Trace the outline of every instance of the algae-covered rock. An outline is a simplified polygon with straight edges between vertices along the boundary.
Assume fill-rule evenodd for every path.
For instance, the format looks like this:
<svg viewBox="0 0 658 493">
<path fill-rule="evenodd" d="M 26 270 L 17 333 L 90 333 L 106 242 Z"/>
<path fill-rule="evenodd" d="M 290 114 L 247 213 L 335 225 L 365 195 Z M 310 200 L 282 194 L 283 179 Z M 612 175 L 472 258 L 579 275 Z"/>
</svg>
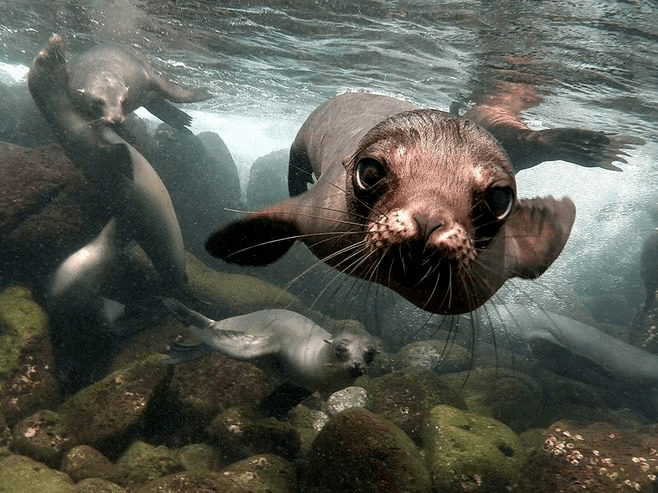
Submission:
<svg viewBox="0 0 658 493">
<path fill-rule="evenodd" d="M 357 491 L 362 493 L 397 492 L 429 492 L 431 487 L 428 473 L 418 450 L 409 437 L 391 422 L 362 408 L 351 408 L 331 418 L 330 422 L 321 430 L 314 442 L 309 454 L 302 481 L 301 491 L 315 493 L 343 491 Z"/>
<path fill-rule="evenodd" d="M 249 493 L 263 490 L 248 490 L 238 489 L 234 483 L 220 472 L 203 471 L 205 472 L 186 472 L 169 475 L 150 482 L 132 491 L 135 493 L 179 493 L 201 492 L 206 493 Z"/>
<path fill-rule="evenodd" d="M 0 492 L 15 493 L 75 493 L 77 490 L 73 482 L 66 474 L 49 468 L 43 464 L 21 455 L 11 455 L 0 460 Z"/>
<path fill-rule="evenodd" d="M 288 459 L 294 458 L 299 452 L 301 445 L 299 432 L 291 425 L 273 418 L 256 419 L 244 410 L 239 408 L 230 408 L 214 418 L 208 427 L 208 434 L 222 449 L 224 453 L 234 458 L 241 459 L 257 454 L 266 453 L 273 453 Z"/>
<path fill-rule="evenodd" d="M 98 451 L 87 445 L 80 445 L 68 451 L 62 460 L 60 470 L 69 475 L 76 483 L 85 479 L 92 478 L 96 478 L 109 480 L 113 477 L 115 466 L 110 460 Z"/>
<path fill-rule="evenodd" d="M 85 479 L 76 484 L 76 493 L 125 493 L 125 489 L 107 480 L 98 478 L 88 478 L 90 479 Z"/>
<path fill-rule="evenodd" d="M 179 449 L 178 453 L 179 459 L 185 470 L 190 472 L 209 471 L 218 471 L 222 465 L 222 460 L 218 450 L 208 444 L 202 443 L 197 443 L 184 446 Z"/>
<path fill-rule="evenodd" d="M 447 492 L 477 491 L 495 493 L 506 490 L 518 477 L 521 466 L 525 459 L 525 452 L 518 438 L 512 430 L 505 425 L 491 418 L 477 415 L 445 405 L 440 405 L 433 408 L 426 420 L 424 431 L 426 462 L 431 474 L 433 486 L 436 491 Z"/>
<path fill-rule="evenodd" d="M 408 367 L 371 380 L 369 391 L 370 399 L 367 408 L 391 421 L 408 434 L 421 447 L 423 436 L 422 432 L 423 422 L 430 411 L 436 404 L 446 404 L 460 408 L 466 409 L 464 401 L 458 393 L 439 376 L 427 369 L 412 367 Z"/>
<path fill-rule="evenodd" d="M 116 467 L 114 474 L 114 479 L 117 484 L 131 489 L 138 485 L 143 484 L 167 475 L 182 471 L 183 465 L 180 460 L 176 451 L 171 450 L 164 446 L 156 446 L 150 445 L 141 441 L 135 441 L 128 448 L 118 461 Z"/>
<path fill-rule="evenodd" d="M 160 365 L 167 356 L 156 353 L 125 368 L 112 373 L 102 380 L 80 391 L 64 402 L 59 411 L 69 425 L 75 428 L 79 442 L 92 446 L 110 457 L 116 456 L 142 424 L 147 409 L 154 398 L 167 384 L 172 372 L 171 367 Z"/>
<path fill-rule="evenodd" d="M 48 335 L 48 322 L 46 312 L 34 300 L 29 290 L 18 286 L 6 288 L 0 295 L 0 409 L 9 423 L 14 424 L 18 419 L 28 416 L 38 410 L 51 407 L 58 401 L 59 395 L 54 370 L 54 362 Z"/>
<path fill-rule="evenodd" d="M 188 278 L 188 288 L 196 297 L 205 301 L 211 305 L 220 306 L 237 313 L 244 313 L 256 311 L 260 309 L 281 308 L 288 308 L 291 304 L 296 305 L 300 303 L 295 296 L 280 288 L 252 276 L 241 274 L 234 274 L 218 272 L 210 268 L 194 256 L 187 254 L 186 271 Z"/>
<path fill-rule="evenodd" d="M 234 483 L 236 492 L 255 492 L 259 491 L 271 493 L 293 493 L 297 491 L 297 485 L 296 474 L 294 466 L 279 456 L 271 454 L 263 454 L 250 457 L 235 463 L 222 470 L 222 474 Z"/>
<path fill-rule="evenodd" d="M 14 448 L 16 452 L 43 463 L 53 468 L 59 468 L 63 455 L 70 449 L 77 444 L 77 440 L 72 431 L 66 424 L 63 419 L 58 413 L 48 410 L 42 410 L 29 417 L 18 422 L 13 430 L 14 442 Z"/>
</svg>

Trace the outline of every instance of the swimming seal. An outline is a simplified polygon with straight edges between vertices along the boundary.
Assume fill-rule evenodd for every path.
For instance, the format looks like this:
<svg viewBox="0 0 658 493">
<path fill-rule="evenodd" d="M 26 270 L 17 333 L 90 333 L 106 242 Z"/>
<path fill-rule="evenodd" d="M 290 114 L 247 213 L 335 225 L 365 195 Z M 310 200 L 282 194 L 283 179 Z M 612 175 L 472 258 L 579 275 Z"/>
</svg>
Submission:
<svg viewBox="0 0 658 493">
<path fill-rule="evenodd" d="M 331 393 L 351 385 L 355 379 L 364 374 L 374 359 L 376 352 L 373 341 L 364 333 L 346 330 L 334 336 L 305 316 L 289 310 L 279 309 L 263 310 L 218 321 L 212 320 L 171 298 L 166 298 L 162 301 L 168 309 L 187 326 L 188 330 L 208 347 L 234 359 L 251 362 L 265 370 L 279 375 L 289 384 L 312 391 L 317 390 L 323 393 Z M 204 347 L 193 346 L 193 359 Z M 173 362 L 186 359 L 185 348 L 182 352 Z"/>
<path fill-rule="evenodd" d="M 212 234 L 205 246 L 210 254 L 238 264 L 265 265 L 284 255 L 296 239 L 300 239 L 324 262 L 360 278 L 385 285 L 418 306 L 433 313 L 456 314 L 471 311 L 483 304 L 511 277 L 534 278 L 543 273 L 559 255 L 569 235 L 576 214 L 571 199 L 538 198 L 518 200 L 513 168 L 504 149 L 486 130 L 472 122 L 439 110 L 417 109 L 408 102 L 366 93 L 347 93 L 323 104 L 308 117 L 291 147 L 289 185 L 292 198 L 250 214 Z M 307 182 L 313 174 L 318 180 L 307 192 Z"/>
<path fill-rule="evenodd" d="M 108 124 L 122 123 L 127 114 L 143 106 L 150 112 L 173 127 L 183 129 L 191 123 L 191 117 L 168 102 L 189 103 L 209 99 L 212 95 L 205 89 L 188 88 L 166 80 L 157 74 L 148 63 L 134 53 L 117 46 L 104 44 L 96 46 L 73 58 L 68 67 L 70 95 L 79 110 L 92 119 L 99 119 Z"/>
<path fill-rule="evenodd" d="M 28 77 L 29 88 L 35 102 L 55 133 L 66 154 L 94 188 L 98 198 L 97 206 L 108 210 L 114 219 L 82 252 L 75 253 L 60 267 L 50 291 L 63 297 L 68 289 L 92 290 L 109 269 L 108 264 L 115 254 L 133 240 L 141 246 L 159 273 L 164 287 L 172 292 L 180 292 L 186 283 L 184 246 L 178 222 L 167 190 L 147 160 L 108 126 L 98 122 L 91 122 L 75 108 L 68 94 L 68 81 L 63 39 L 56 35 L 51 37 L 46 48 L 42 49 L 32 64 Z"/>
</svg>

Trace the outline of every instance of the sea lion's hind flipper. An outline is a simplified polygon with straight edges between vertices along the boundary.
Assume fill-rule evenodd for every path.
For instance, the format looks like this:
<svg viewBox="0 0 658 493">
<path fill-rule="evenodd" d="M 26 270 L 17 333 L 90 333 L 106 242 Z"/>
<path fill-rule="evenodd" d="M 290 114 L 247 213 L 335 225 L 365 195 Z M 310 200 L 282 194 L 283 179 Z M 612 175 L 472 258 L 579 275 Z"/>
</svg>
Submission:
<svg viewBox="0 0 658 493">
<path fill-rule="evenodd" d="M 186 325 L 200 328 L 204 328 L 213 323 L 213 320 L 189 308 L 177 300 L 172 298 L 163 298 L 162 302 L 168 310 L 182 322 Z"/>
<path fill-rule="evenodd" d="M 542 161 L 559 160 L 570 162 L 586 167 L 596 167 L 616 171 L 623 170 L 611 163 L 616 161 L 626 163 L 624 157 L 629 155 L 624 151 L 645 143 L 643 139 L 629 136 L 607 134 L 603 132 L 572 128 L 556 128 L 534 132 L 529 142 L 530 150 L 542 157 Z"/>
<path fill-rule="evenodd" d="M 289 221 L 264 214 L 258 213 L 227 225 L 217 231 L 209 237 L 205 245 L 206 250 L 212 255 L 232 264 L 260 266 L 270 264 L 285 254 L 300 235 L 298 228 Z"/>
<path fill-rule="evenodd" d="M 296 386 L 286 382 L 282 384 L 266 397 L 260 403 L 255 410 L 258 415 L 266 417 L 273 417 L 279 419 L 284 419 L 289 411 L 310 396 L 313 392 L 303 387 Z"/>
<path fill-rule="evenodd" d="M 535 278 L 542 274 L 556 259 L 566 243 L 575 219 L 576 207 L 569 198 L 555 199 L 551 197 L 523 199 L 516 206 L 512 215 L 505 224 L 503 232 L 505 236 L 505 265 L 507 277 Z"/>
<path fill-rule="evenodd" d="M 183 111 L 173 105 L 161 97 L 158 93 L 151 91 L 145 99 L 143 106 L 151 113 L 162 121 L 179 130 L 190 130 L 186 128 L 192 123 L 192 117 Z"/>
<path fill-rule="evenodd" d="M 204 343 L 192 344 L 183 343 L 177 340 L 170 349 L 168 353 L 169 358 L 162 361 L 161 365 L 173 365 L 196 360 L 214 351 L 213 349 Z"/>
<path fill-rule="evenodd" d="M 156 91 L 164 98 L 177 103 L 188 103 L 204 101 L 212 98 L 212 94 L 205 88 L 192 88 L 171 82 L 153 73 L 151 84 L 151 87 Z"/>
</svg>

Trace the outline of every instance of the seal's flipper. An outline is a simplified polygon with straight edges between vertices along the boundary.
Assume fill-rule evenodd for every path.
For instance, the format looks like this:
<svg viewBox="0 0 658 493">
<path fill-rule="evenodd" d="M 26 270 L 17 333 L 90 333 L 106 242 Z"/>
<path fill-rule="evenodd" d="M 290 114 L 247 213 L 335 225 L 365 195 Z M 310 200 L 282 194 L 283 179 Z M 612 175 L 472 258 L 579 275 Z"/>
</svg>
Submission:
<svg viewBox="0 0 658 493">
<path fill-rule="evenodd" d="M 171 101 L 179 103 L 188 103 L 204 101 L 210 99 L 213 95 L 205 88 L 189 88 L 169 81 L 155 74 L 152 74 L 152 78 L 151 85 L 153 89 L 159 92 L 161 96 Z"/>
<path fill-rule="evenodd" d="M 273 417 L 280 420 L 284 419 L 289 411 L 310 396 L 313 392 L 303 387 L 296 386 L 286 382 L 282 384 L 266 397 L 261 402 L 255 410 L 257 414 L 266 417 Z"/>
<path fill-rule="evenodd" d="M 202 343 L 196 344 L 188 344 L 176 341 L 170 349 L 168 353 L 169 358 L 162 361 L 161 365 L 173 365 L 193 361 L 213 352 L 212 348 L 207 345 Z"/>
<path fill-rule="evenodd" d="M 171 298 L 163 298 L 162 302 L 169 311 L 177 318 L 186 325 L 201 328 L 205 328 L 211 325 L 214 321 L 198 312 L 194 311 L 175 299 Z"/>
<path fill-rule="evenodd" d="M 535 278 L 542 274 L 553 262 L 558 256 L 566 243 L 575 219 L 575 206 L 569 198 L 555 199 L 551 197 L 544 198 L 523 199 L 516 205 L 513 213 L 503 227 L 503 233 L 505 237 L 505 268 L 507 277 Z"/>
<path fill-rule="evenodd" d="M 231 223 L 217 231 L 209 237 L 205 245 L 206 250 L 212 255 L 231 263 L 257 266 L 270 264 L 285 254 L 300 235 L 299 229 L 292 222 L 262 213 L 258 213 L 247 217 L 239 221 Z"/>
<path fill-rule="evenodd" d="M 179 130 L 188 130 L 187 127 L 192 123 L 192 117 L 183 111 L 173 105 L 164 99 L 158 94 L 152 91 L 151 92 L 146 99 L 143 106 L 151 113 L 162 121 Z"/>
</svg>

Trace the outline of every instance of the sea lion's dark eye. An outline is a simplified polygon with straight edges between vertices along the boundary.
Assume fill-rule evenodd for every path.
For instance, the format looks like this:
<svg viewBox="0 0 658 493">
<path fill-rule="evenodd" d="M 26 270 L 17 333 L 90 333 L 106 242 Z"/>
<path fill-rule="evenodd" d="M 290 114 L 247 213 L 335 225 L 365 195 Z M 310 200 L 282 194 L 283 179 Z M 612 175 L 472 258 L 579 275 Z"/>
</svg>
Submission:
<svg viewBox="0 0 658 493">
<path fill-rule="evenodd" d="M 386 171 L 382 163 L 372 158 L 364 158 L 359 160 L 356 166 L 354 176 L 354 180 L 356 187 L 363 191 L 370 192 L 386 177 Z"/>
<path fill-rule="evenodd" d="M 494 187 L 496 188 L 491 188 L 486 191 L 485 202 L 490 212 L 495 216 L 497 220 L 504 220 L 510 213 L 514 203 L 514 191 L 509 187 Z"/>
<path fill-rule="evenodd" d="M 373 347 L 369 346 L 365 352 L 364 359 L 365 363 L 369 365 L 373 362 L 377 352 Z"/>
<path fill-rule="evenodd" d="M 340 359 L 344 359 L 345 355 L 348 351 L 347 346 L 346 344 L 341 342 L 342 343 L 337 344 L 335 351 L 336 356 Z"/>
</svg>

